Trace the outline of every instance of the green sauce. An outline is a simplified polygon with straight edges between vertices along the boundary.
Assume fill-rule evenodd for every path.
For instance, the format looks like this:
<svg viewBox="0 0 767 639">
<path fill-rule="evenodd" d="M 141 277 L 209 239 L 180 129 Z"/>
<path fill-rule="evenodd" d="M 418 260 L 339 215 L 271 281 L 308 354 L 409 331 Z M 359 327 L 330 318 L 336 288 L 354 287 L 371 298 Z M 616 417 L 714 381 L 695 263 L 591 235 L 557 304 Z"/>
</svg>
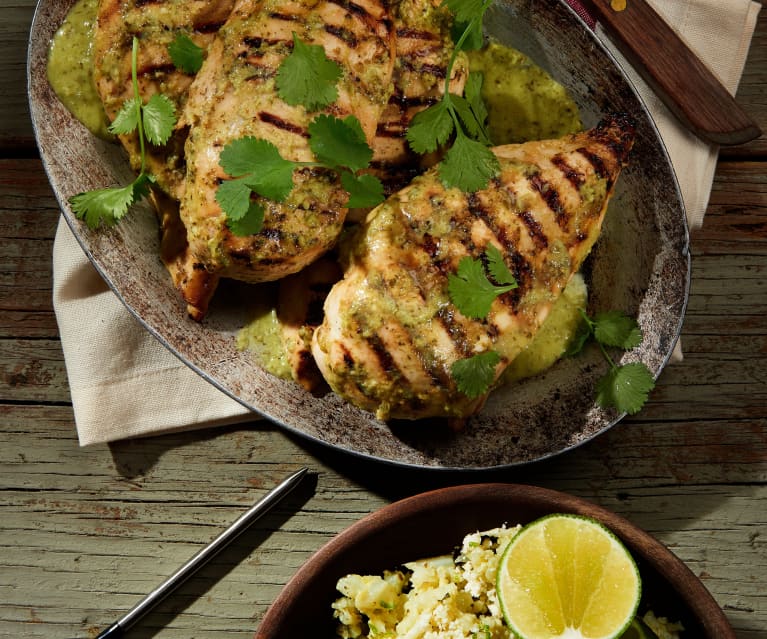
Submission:
<svg viewBox="0 0 767 639">
<path fill-rule="evenodd" d="M 504 372 L 502 380 L 505 384 L 541 373 L 552 365 L 563 355 L 578 329 L 581 319 L 579 308 L 585 308 L 587 299 L 587 288 L 585 282 L 580 274 L 576 274 L 553 305 L 549 315 L 540 328 L 527 348 L 515 358 Z"/>
<path fill-rule="evenodd" d="M 491 43 L 481 50 L 469 52 L 470 70 L 483 73 L 482 95 L 489 113 L 489 133 L 494 144 L 505 144 L 545 139 L 552 139 L 580 131 L 582 127 L 577 106 L 564 88 L 523 53 L 496 43 Z"/>
<path fill-rule="evenodd" d="M 47 69 L 48 80 L 59 99 L 70 112 L 94 134 L 105 139 L 112 139 L 112 135 L 107 131 L 108 122 L 93 79 L 93 51 L 92 42 L 99 0 L 78 0 L 54 36 L 50 48 Z"/>
<path fill-rule="evenodd" d="M 281 337 L 281 330 L 275 307 L 275 296 L 273 287 L 266 285 L 258 286 L 255 293 L 258 297 L 252 320 L 237 333 L 237 347 L 241 350 L 247 350 L 252 353 L 258 364 L 277 377 L 291 379 L 292 375 Z"/>
</svg>

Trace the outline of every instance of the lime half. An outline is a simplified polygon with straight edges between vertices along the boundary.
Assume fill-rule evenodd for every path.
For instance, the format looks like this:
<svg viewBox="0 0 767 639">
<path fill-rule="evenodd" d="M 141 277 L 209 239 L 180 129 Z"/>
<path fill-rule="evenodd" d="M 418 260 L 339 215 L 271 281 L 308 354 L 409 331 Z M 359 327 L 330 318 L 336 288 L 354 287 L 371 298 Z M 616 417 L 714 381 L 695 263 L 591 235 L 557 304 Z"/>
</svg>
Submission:
<svg viewBox="0 0 767 639">
<path fill-rule="evenodd" d="M 592 519 L 574 515 L 556 514 L 539 519 L 524 527 L 508 545 L 500 562 L 497 575 L 497 592 L 505 620 L 514 633 L 523 639 L 613 639 L 618 637 L 631 625 L 641 597 L 641 581 L 635 562 L 623 544 L 602 524 Z"/>
</svg>

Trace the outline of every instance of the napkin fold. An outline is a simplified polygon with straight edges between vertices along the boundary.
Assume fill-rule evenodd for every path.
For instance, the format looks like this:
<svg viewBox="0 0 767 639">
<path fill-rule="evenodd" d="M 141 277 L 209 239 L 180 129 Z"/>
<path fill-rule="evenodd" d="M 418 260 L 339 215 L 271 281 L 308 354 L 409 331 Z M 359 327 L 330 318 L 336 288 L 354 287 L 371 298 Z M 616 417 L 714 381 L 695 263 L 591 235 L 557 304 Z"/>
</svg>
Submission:
<svg viewBox="0 0 767 639">
<path fill-rule="evenodd" d="M 255 415 L 192 371 L 156 340 L 119 301 L 91 264 L 62 217 L 59 223 L 53 249 L 53 301 L 60 332 L 79 440 L 82 446 L 134 437 L 160 434 L 171 431 L 216 426 L 257 419 Z M 761 4 L 749 0 L 648 0 L 729 89 L 734 94 L 740 80 Z M 702 224 L 712 185 L 719 148 L 705 143 L 677 123 L 674 117 L 616 49 L 597 24 L 596 32 L 619 61 L 636 85 L 654 118 L 666 146 L 679 181 L 691 229 Z M 567 0 L 581 15 L 588 17 L 577 0 Z M 681 359 L 681 351 L 677 348 L 673 359 Z"/>
</svg>

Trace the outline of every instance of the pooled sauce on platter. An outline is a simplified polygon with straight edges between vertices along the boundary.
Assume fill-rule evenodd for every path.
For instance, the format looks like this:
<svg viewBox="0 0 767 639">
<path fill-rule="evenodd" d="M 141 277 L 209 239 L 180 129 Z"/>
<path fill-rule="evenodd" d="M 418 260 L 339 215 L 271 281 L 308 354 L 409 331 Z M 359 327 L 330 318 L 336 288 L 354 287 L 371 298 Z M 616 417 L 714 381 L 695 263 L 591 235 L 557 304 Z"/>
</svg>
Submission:
<svg viewBox="0 0 767 639">
<path fill-rule="evenodd" d="M 98 7 L 98 0 L 79 0 L 72 8 L 64 21 L 55 34 L 50 46 L 47 68 L 48 81 L 58 97 L 68 110 L 96 136 L 106 139 L 112 139 L 112 135 L 107 131 L 108 122 L 93 79 L 93 50 L 92 43 Z"/>
<path fill-rule="evenodd" d="M 495 42 L 491 42 L 481 50 L 469 53 L 470 68 L 483 74 L 482 96 L 488 109 L 488 127 L 493 144 L 508 144 L 531 140 L 556 138 L 582 130 L 578 109 L 564 87 L 523 53 Z M 55 35 L 50 48 L 47 78 L 60 100 L 93 134 L 106 139 L 113 138 L 107 129 L 108 122 L 93 80 L 92 38 L 98 7 L 98 0 L 78 0 Z M 509 367 L 502 378 L 507 383 L 540 373 L 562 356 L 580 320 L 579 306 L 584 307 L 587 293 L 585 283 L 576 275 L 555 304 L 548 318 L 530 345 Z M 238 348 L 252 352 L 257 363 L 275 376 L 291 379 L 290 369 L 281 340 L 279 323 L 275 309 L 276 302 L 275 287 L 270 285 L 252 285 L 253 295 L 260 300 L 252 321 L 239 332 L 237 342 Z"/>
</svg>

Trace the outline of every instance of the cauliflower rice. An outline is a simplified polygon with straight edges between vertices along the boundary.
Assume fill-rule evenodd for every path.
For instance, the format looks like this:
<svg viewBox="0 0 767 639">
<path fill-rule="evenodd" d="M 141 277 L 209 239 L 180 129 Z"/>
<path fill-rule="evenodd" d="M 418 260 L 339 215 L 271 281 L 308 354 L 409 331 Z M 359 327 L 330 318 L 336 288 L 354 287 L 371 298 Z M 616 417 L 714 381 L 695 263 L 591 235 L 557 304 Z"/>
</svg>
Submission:
<svg viewBox="0 0 767 639">
<path fill-rule="evenodd" d="M 497 569 L 504 549 L 521 527 L 504 527 L 468 534 L 454 557 L 447 555 L 410 562 L 397 569 L 384 571 L 383 576 L 348 574 L 338 581 L 337 587 L 342 596 L 332 604 L 333 614 L 338 621 L 337 636 L 346 639 L 366 637 L 401 639 L 514 639 L 514 635 L 505 624 L 495 589 Z M 680 624 L 674 624 L 649 612 L 642 620 L 662 639 L 679 639 Z"/>
</svg>

